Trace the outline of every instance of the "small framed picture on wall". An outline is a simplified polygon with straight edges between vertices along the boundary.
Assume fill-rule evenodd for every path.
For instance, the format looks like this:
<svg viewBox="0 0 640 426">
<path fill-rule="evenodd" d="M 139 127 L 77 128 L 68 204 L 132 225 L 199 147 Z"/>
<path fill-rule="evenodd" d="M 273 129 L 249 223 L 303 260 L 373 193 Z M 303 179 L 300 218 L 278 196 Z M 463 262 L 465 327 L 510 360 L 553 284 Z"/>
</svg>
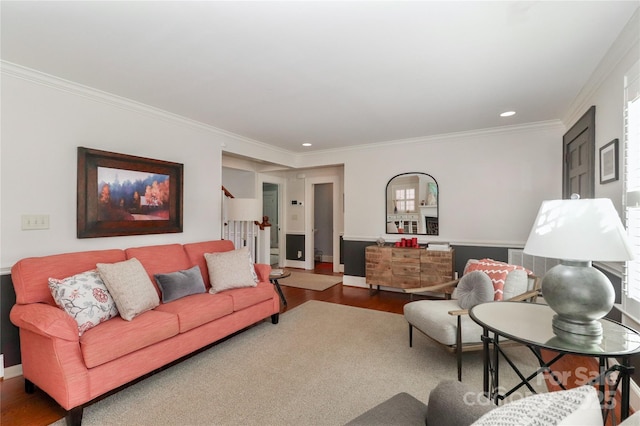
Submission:
<svg viewBox="0 0 640 426">
<path fill-rule="evenodd" d="M 619 180 L 619 169 L 618 162 L 619 154 L 618 139 L 614 139 L 599 149 L 600 157 L 600 184 L 604 184 Z"/>
</svg>

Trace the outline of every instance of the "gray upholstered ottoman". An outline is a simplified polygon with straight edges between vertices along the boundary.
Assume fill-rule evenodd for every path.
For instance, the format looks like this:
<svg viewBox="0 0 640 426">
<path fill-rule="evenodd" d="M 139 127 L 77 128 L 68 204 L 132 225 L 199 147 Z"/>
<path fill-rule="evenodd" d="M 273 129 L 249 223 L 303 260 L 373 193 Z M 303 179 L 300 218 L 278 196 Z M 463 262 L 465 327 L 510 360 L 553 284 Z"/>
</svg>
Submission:
<svg viewBox="0 0 640 426">
<path fill-rule="evenodd" d="M 409 425 L 424 426 L 427 415 L 427 405 L 407 393 L 400 393 L 372 408 L 351 421 L 347 425 L 351 426 L 384 425 Z"/>
<path fill-rule="evenodd" d="M 496 407 L 480 393 L 471 389 L 460 382 L 454 381 L 445 381 L 438 384 L 434 390 L 430 392 L 428 406 L 414 397 L 406 393 L 400 393 L 372 408 L 348 423 L 349 426 L 381 425 L 390 426 L 394 425 L 447 426 L 469 426 L 488 411 Z"/>
</svg>

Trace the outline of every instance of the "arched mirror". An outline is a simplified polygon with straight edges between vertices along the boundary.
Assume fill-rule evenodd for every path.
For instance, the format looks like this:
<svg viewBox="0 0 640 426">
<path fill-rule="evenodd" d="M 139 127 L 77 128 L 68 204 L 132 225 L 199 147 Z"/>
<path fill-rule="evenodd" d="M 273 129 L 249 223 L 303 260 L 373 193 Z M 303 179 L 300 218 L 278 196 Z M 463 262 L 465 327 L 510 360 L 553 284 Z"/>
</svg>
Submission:
<svg viewBox="0 0 640 426">
<path fill-rule="evenodd" d="M 439 193 L 437 181 L 431 175 L 424 173 L 404 173 L 395 176 L 389 180 L 386 189 L 386 234 L 406 234 L 439 235 L 438 212 L 438 205 Z"/>
</svg>

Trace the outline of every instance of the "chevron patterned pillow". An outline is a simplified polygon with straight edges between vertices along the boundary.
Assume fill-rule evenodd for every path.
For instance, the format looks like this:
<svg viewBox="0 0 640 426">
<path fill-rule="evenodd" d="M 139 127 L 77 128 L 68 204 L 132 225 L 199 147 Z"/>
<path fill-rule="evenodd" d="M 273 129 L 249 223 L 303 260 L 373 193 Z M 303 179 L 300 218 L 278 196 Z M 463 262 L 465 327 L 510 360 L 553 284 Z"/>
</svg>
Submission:
<svg viewBox="0 0 640 426">
<path fill-rule="evenodd" d="M 503 292 L 506 279 L 509 272 L 516 270 L 524 270 L 529 275 L 533 273 L 520 265 L 513 265 L 491 259 L 481 259 L 476 262 L 469 263 L 465 272 L 465 274 L 473 271 L 481 271 L 487 274 L 490 278 L 494 287 L 494 300 L 497 301 L 503 300 Z"/>
</svg>

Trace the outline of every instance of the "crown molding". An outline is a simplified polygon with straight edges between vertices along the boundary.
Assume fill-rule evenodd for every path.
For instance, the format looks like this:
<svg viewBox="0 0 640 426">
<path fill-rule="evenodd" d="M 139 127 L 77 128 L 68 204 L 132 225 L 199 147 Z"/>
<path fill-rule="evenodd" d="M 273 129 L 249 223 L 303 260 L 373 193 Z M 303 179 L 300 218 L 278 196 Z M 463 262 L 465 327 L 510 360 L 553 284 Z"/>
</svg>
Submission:
<svg viewBox="0 0 640 426">
<path fill-rule="evenodd" d="M 290 159 L 282 164 L 288 167 L 294 167 L 299 164 L 301 159 L 307 159 L 328 154 L 335 154 L 402 145 L 434 143 L 452 139 L 471 139 L 478 136 L 503 134 L 511 134 L 559 128 L 563 131 L 566 130 L 561 120 L 555 120 L 459 132 L 365 144 L 360 145 L 301 153 L 287 150 L 256 140 L 249 138 L 200 122 L 126 98 L 80 84 L 13 63 L 0 60 L 0 72 L 5 75 L 17 78 L 82 97 L 98 102 L 197 129 L 206 131 L 257 148 L 261 148 Z M 243 155 L 244 150 L 237 150 L 224 141 L 219 144 L 223 151 Z"/>
<path fill-rule="evenodd" d="M 364 149 L 375 149 L 383 147 L 392 147 L 400 145 L 421 144 L 440 142 L 452 139 L 472 139 L 479 136 L 492 135 L 503 135 L 524 133 L 533 131 L 542 130 L 557 129 L 563 131 L 567 128 L 560 119 L 523 124 L 521 125 L 513 125 L 459 132 L 448 133 L 435 135 L 373 143 L 357 145 L 348 147 L 313 151 L 314 152 L 296 154 L 301 158 L 306 157 L 312 157 L 318 154 L 337 153 L 341 153 L 353 151 L 361 151 Z"/>
<path fill-rule="evenodd" d="M 212 133 L 239 142 L 285 154 L 291 154 L 290 152 L 257 140 L 252 139 L 191 119 L 123 97 L 103 91 L 17 64 L 6 61 L 0 59 L 0 74 L 13 77 L 89 99 L 93 101 L 98 102 L 126 110 L 135 112 L 155 118 Z M 221 141 L 220 146 L 224 149 L 228 144 Z"/>
<path fill-rule="evenodd" d="M 590 101 L 595 95 L 597 91 L 622 60 L 634 49 L 640 51 L 640 18 L 640 8 L 637 9 L 623 29 L 618 37 L 598 65 L 587 82 L 572 103 L 563 121 L 569 127 L 578 120 L 591 105 Z"/>
</svg>

